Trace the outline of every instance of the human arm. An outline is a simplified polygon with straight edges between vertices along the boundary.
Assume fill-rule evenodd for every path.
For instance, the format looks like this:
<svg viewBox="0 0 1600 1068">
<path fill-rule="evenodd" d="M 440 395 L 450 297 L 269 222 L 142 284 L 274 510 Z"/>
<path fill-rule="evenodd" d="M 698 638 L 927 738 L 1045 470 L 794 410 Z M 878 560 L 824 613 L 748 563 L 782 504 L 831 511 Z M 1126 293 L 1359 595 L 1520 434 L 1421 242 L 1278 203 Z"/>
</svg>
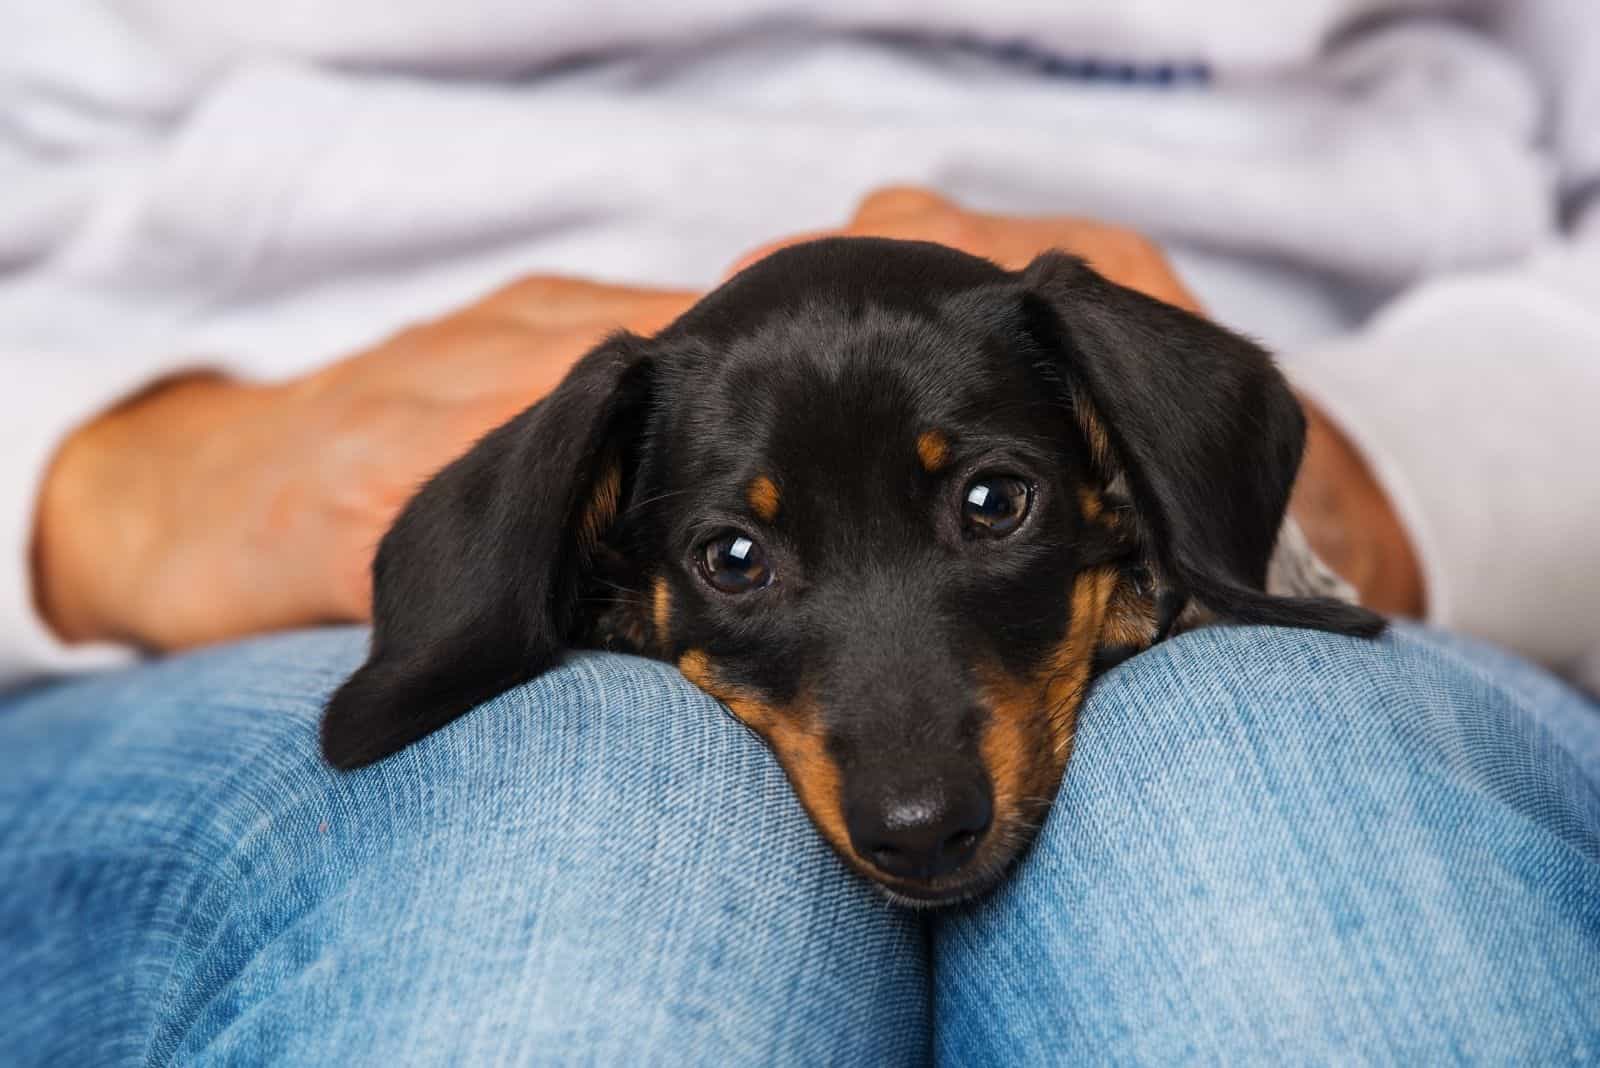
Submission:
<svg viewBox="0 0 1600 1068">
<path fill-rule="evenodd" d="M 549 390 L 581 353 L 618 326 L 653 332 L 693 302 L 693 293 L 608 286 L 562 279 L 536 278 L 522 281 L 441 320 L 415 327 L 335 365 L 283 383 L 255 383 L 197 373 L 161 382 L 88 422 L 64 439 L 42 481 L 32 527 L 31 587 L 40 617 L 63 643 L 106 642 L 157 650 L 177 649 L 294 625 L 367 618 L 370 555 L 391 518 L 420 482 L 478 437 Z"/>
</svg>

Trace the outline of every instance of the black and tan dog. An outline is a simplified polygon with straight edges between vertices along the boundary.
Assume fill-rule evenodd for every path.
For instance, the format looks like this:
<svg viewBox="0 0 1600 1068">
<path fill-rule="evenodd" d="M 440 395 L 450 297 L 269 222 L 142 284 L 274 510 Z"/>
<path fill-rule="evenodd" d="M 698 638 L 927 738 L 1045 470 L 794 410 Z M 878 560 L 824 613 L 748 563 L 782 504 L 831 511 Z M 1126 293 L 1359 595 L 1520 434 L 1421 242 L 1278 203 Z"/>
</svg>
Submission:
<svg viewBox="0 0 1600 1068">
<path fill-rule="evenodd" d="M 583 358 L 553 394 L 494 432 L 424 486 L 382 542 L 375 564 L 375 630 L 370 658 L 330 701 L 322 730 L 325 756 L 342 769 L 380 760 L 506 689 L 550 670 L 570 647 L 599 646 L 667 659 L 768 741 L 820 831 L 849 863 L 905 901 L 931 903 L 963 897 L 991 883 L 1026 843 L 1060 784 L 1072 744 L 1076 711 L 1096 671 L 1163 638 L 1183 616 L 1376 634 L 1378 617 L 1335 599 L 1268 596 L 1265 577 L 1303 448 L 1303 415 L 1267 355 L 1249 342 L 1190 314 L 1106 281 L 1072 256 L 1046 254 L 1018 274 L 935 244 L 837 238 L 784 250 L 737 275 L 653 339 L 617 335 Z"/>
</svg>

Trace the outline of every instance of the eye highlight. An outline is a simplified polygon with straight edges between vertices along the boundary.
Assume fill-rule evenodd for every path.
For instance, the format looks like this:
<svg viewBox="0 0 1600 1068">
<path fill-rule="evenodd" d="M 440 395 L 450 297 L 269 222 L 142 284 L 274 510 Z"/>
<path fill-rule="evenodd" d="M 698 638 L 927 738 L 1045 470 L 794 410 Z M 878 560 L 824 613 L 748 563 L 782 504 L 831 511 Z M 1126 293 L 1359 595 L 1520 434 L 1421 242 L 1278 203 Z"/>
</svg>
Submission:
<svg viewBox="0 0 1600 1068">
<path fill-rule="evenodd" d="M 763 588 L 770 584 L 772 576 L 765 551 L 754 539 L 737 530 L 728 530 L 720 533 L 701 545 L 697 555 L 701 573 L 708 583 L 723 593 L 738 594 Z"/>
<path fill-rule="evenodd" d="M 963 493 L 961 505 L 963 532 L 968 537 L 1000 538 L 1011 534 L 1022 524 L 1032 506 L 1033 490 L 1031 484 L 1018 477 L 1006 475 L 980 475 L 968 483 Z"/>
</svg>

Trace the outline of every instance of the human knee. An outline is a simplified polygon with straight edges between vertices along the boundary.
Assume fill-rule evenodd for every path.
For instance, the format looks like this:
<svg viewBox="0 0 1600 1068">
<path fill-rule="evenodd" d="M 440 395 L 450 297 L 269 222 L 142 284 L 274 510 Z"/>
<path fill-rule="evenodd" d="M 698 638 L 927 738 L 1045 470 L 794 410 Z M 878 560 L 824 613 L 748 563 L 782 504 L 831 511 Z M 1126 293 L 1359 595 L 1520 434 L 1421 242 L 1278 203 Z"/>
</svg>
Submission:
<svg viewBox="0 0 1600 1068">
<path fill-rule="evenodd" d="M 499 803 L 512 804 L 518 796 L 593 790 L 617 802 L 634 794 L 655 796 L 667 784 L 681 790 L 725 774 L 734 779 L 766 776 L 772 763 L 754 737 L 715 702 L 668 665 L 629 656 L 581 652 L 548 674 L 505 692 L 387 761 L 404 764 L 438 782 L 476 787 L 489 781 L 504 792 Z"/>
<path fill-rule="evenodd" d="M 1309 819 L 1328 806 L 1380 805 L 1439 795 L 1438 786 L 1483 795 L 1542 820 L 1552 808 L 1571 807 L 1573 767 L 1516 690 L 1418 628 L 1401 627 L 1374 641 L 1279 628 L 1213 627 L 1190 633 L 1156 647 L 1105 676 L 1084 706 L 1067 787 L 1087 792 L 1113 784 L 1166 784 L 1198 804 L 1214 800 L 1221 808 L 1269 790 L 1276 806 L 1304 808 Z M 1573 812 L 1555 823 L 1576 829 L 1584 820 Z M 1508 767 L 1524 767 L 1530 774 L 1509 777 Z"/>
<path fill-rule="evenodd" d="M 185 948 L 170 971 L 166 1016 L 155 1047 L 183 1056 L 262 1036 L 291 1043 L 290 1060 L 354 1051 L 405 1062 L 437 1044 L 439 1004 L 472 1007 L 455 1041 L 470 1060 L 525 1059 L 527 1049 L 583 1049 L 600 1033 L 621 1062 L 663 1044 L 652 1028 L 670 1025 L 685 1047 L 716 1050 L 753 1040 L 810 1049 L 820 1040 L 776 994 L 794 974 L 854 1007 L 861 976 L 882 968 L 896 977 L 901 993 L 893 1004 L 855 1009 L 854 1040 L 920 1019 L 922 1000 L 903 996 L 920 978 L 921 942 L 913 925 L 885 915 L 867 888 L 854 882 L 809 825 L 772 758 L 750 732 L 669 666 L 628 657 L 582 653 L 537 680 L 514 688 L 385 760 L 353 772 L 337 772 L 319 758 L 316 724 L 320 703 L 360 657 L 359 640 L 333 657 L 320 638 L 274 641 L 215 663 L 214 681 L 236 678 L 245 656 L 268 668 L 296 658 L 315 667 L 317 686 L 299 684 L 271 710 L 241 695 L 250 715 L 279 715 L 272 743 L 241 748 L 234 766 L 219 765 L 203 807 L 182 813 L 208 845 L 196 877 L 170 894 Z M 737 1030 L 701 1003 L 707 962 L 757 991 Z M 361 1012 L 328 1012 L 355 997 Z"/>
<path fill-rule="evenodd" d="M 64 690 L 60 703 L 129 704 L 128 727 L 118 733 L 119 762 L 133 769 L 160 762 L 173 782 L 166 795 L 189 823 L 202 828 L 220 863 L 251 864 L 255 849 L 287 858 L 333 855 L 351 863 L 382 842 L 386 851 L 413 842 L 435 852 L 470 851 L 486 829 L 537 820 L 571 826 L 604 819 L 619 841 L 637 827 L 623 815 L 635 811 L 700 824 L 713 815 L 735 825 L 781 785 L 781 772 L 753 735 L 670 666 L 631 657 L 586 653 L 532 681 L 509 690 L 400 752 L 359 772 L 336 772 L 320 758 L 317 725 L 324 700 L 361 658 L 367 636 L 358 628 L 340 628 L 273 636 L 184 656 Z"/>
<path fill-rule="evenodd" d="M 1155 728 L 1172 739 L 1212 738 L 1261 731 L 1283 741 L 1315 746 L 1341 745 L 1377 735 L 1422 737 L 1449 729 L 1452 717 L 1440 713 L 1504 701 L 1494 684 L 1411 632 L 1393 633 L 1372 641 L 1308 631 L 1259 627 L 1212 627 L 1192 632 L 1158 646 L 1102 678 L 1085 706 L 1082 720 L 1090 738 L 1111 737 Z"/>
<path fill-rule="evenodd" d="M 751 732 L 667 664 L 612 654 L 583 653 L 536 680 L 513 688 L 386 760 L 352 773 L 328 772 L 321 815 L 298 823 L 357 832 L 339 848 L 388 866 L 397 854 L 424 856 L 429 864 L 469 871 L 498 864 L 587 869 L 658 858 L 675 868 L 754 865 L 779 843 L 788 843 L 795 856 L 777 867 L 829 864 L 775 760 Z M 373 838 L 384 842 L 382 861 L 371 851 Z"/>
<path fill-rule="evenodd" d="M 1582 811 L 1592 792 L 1500 663 L 1488 672 L 1417 629 L 1402 627 L 1376 642 L 1285 630 L 1210 628 L 1169 641 L 1106 674 L 1085 706 L 1065 784 L 1031 853 L 993 896 L 939 931 L 938 959 L 952 962 L 937 1002 L 942 1019 L 956 1016 L 985 992 L 984 979 L 1032 969 L 1041 976 L 1020 998 L 1026 1035 L 1063 1032 L 1111 1042 L 1112 1057 L 1158 1061 L 1194 1057 L 1197 1032 L 1209 1036 L 1211 1056 L 1227 1060 L 1229 1034 L 1293 1061 L 1329 1032 L 1365 1059 L 1413 1060 L 1450 1049 L 1494 1050 L 1496 1060 L 1535 1061 L 1575 1049 L 1574 978 L 1593 954 L 1597 847 L 1594 814 Z M 1175 1007 L 1171 1017 L 1210 1021 L 1210 1028 L 1145 1027 L 1152 1002 Z M 1001 1031 L 987 1014 L 966 1011 L 961 1025 L 986 1042 Z M 1136 972 L 1129 998 L 1105 997 L 1106 989 Z M 1074 965 L 1051 972 L 1038 964 L 1057 955 Z M 954 1028 L 940 1041 L 954 1049 L 964 1032 Z M 1128 960 L 1158 961 L 1160 966 L 1129 971 Z M 1496 1014 L 1505 1003 L 1524 1007 L 1510 1018 Z"/>
</svg>

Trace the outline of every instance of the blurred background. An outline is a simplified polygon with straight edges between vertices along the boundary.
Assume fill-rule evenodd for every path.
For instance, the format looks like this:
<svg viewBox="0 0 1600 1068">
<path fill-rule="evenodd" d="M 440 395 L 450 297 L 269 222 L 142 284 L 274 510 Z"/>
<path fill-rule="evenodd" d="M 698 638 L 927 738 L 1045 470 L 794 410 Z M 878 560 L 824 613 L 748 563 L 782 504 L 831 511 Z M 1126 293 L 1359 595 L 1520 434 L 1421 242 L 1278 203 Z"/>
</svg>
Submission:
<svg viewBox="0 0 1600 1068">
<path fill-rule="evenodd" d="M 391 326 L 450 307 L 517 272 L 556 271 L 631 282 L 708 285 L 745 249 L 789 231 L 839 224 L 871 188 L 893 182 L 925 183 L 977 208 L 1013 212 L 1068 212 L 1136 226 L 1166 243 L 1214 313 L 1285 347 L 1347 329 L 1420 276 L 1502 262 L 1529 253 L 1562 221 L 1554 197 L 1586 177 L 1593 160 L 1563 156 L 1600 124 L 1590 102 L 1552 99 L 1560 77 L 1594 80 L 1593 46 L 1571 39 L 1583 2 L 1563 28 L 1558 4 L 1324 0 L 1104 3 L 818 2 L 528 3 L 517 0 L 281 0 L 268 4 L 169 0 L 23 2 L 4 43 L 0 319 L 8 333 L 74 349 L 178 347 L 250 355 L 288 370 L 337 355 Z"/>
<path fill-rule="evenodd" d="M 1064 0 L 595 3 L 445 0 L 10 0 L 0 36 L 0 352 L 7 364 L 6 548 L 13 566 L 29 561 L 32 507 L 51 457 L 69 432 L 162 376 L 198 366 L 253 380 L 285 380 L 352 354 L 411 324 L 443 315 L 516 277 L 538 273 L 695 291 L 714 284 L 741 255 L 787 234 L 846 225 L 866 195 L 891 184 L 927 188 L 974 212 L 1078 217 L 1126 226 L 1154 238 L 1207 312 L 1277 349 L 1300 388 L 1326 406 L 1372 464 L 1420 552 L 1432 617 L 1517 647 L 1572 675 L 1586 672 L 1600 599 L 1590 528 L 1600 504 L 1572 457 L 1600 455 L 1585 411 L 1597 395 L 1594 245 L 1600 226 L 1600 49 L 1595 5 L 1584 0 L 1279 0 Z M 18 664 L 49 661 L 21 577 L 0 626 L 33 635 Z"/>
</svg>

